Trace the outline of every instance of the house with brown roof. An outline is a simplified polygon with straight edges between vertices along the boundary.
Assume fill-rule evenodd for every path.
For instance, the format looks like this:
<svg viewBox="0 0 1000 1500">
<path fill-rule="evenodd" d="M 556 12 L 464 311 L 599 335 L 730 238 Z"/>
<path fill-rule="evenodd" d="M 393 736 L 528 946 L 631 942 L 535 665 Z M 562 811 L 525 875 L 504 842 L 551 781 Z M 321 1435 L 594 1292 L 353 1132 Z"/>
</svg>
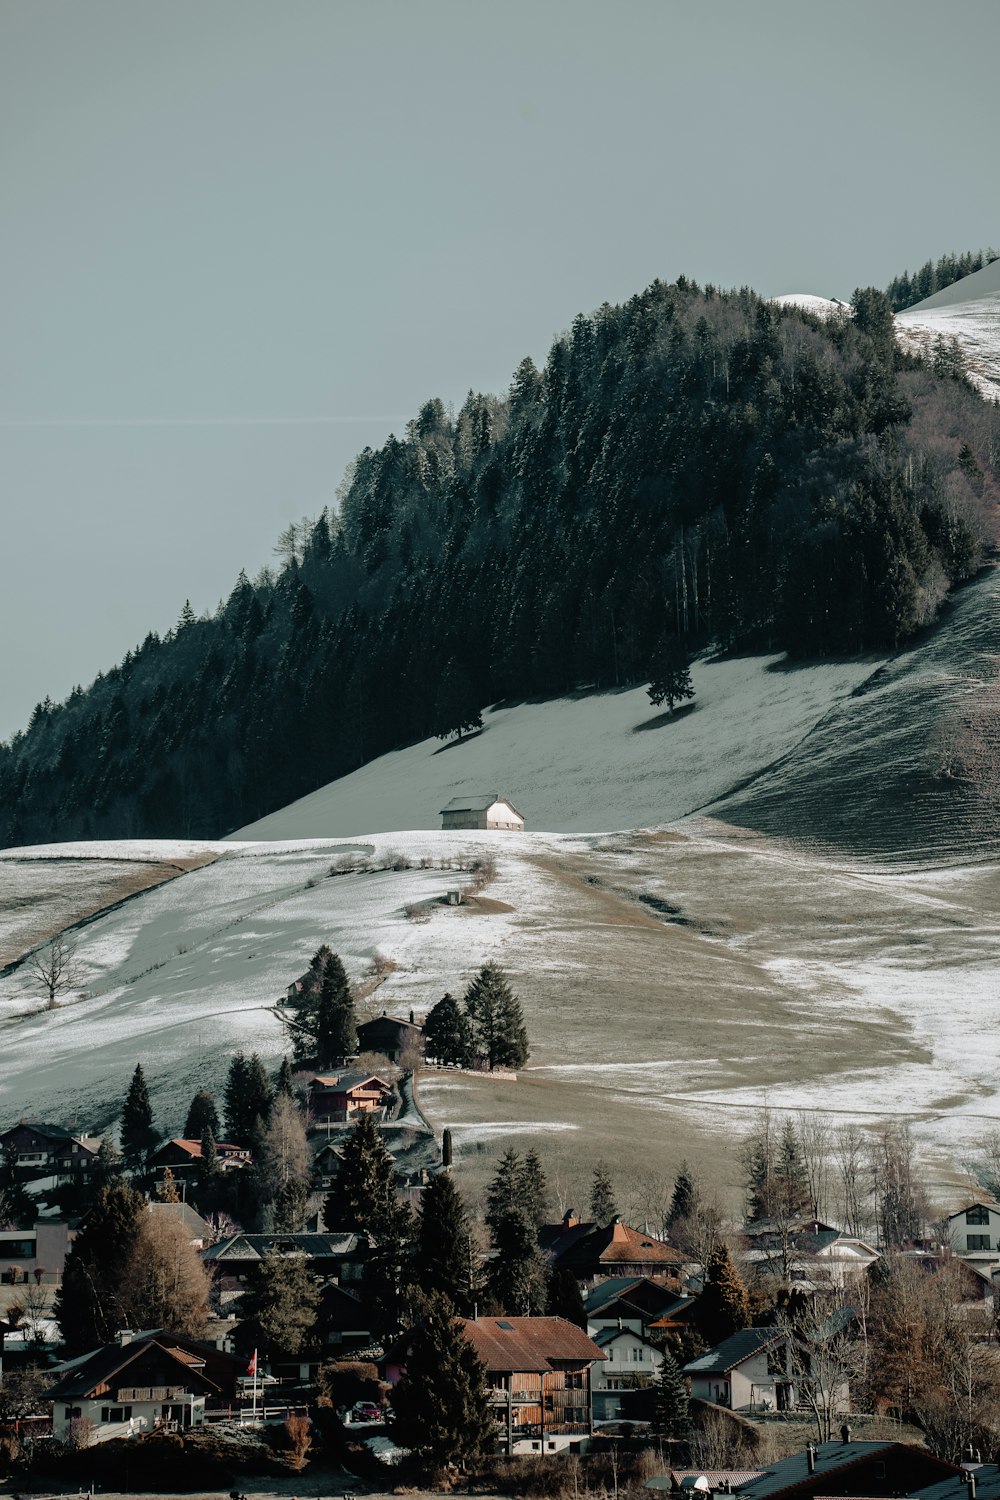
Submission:
<svg viewBox="0 0 1000 1500">
<path fill-rule="evenodd" d="M 332 1075 L 315 1076 L 310 1082 L 308 1100 L 311 1130 L 325 1130 L 331 1125 L 349 1123 L 363 1113 L 383 1109 L 392 1097 L 392 1086 L 387 1080 L 359 1069 L 355 1069 Z"/>
<path fill-rule="evenodd" d="M 125 1329 L 116 1341 L 56 1368 L 57 1382 L 46 1394 L 52 1405 L 53 1436 L 64 1443 L 72 1437 L 77 1425 L 87 1423 L 88 1441 L 95 1443 L 145 1432 L 184 1430 L 204 1424 L 206 1397 L 222 1395 L 219 1385 L 205 1372 L 209 1350 L 200 1351 L 190 1339 L 179 1344 L 168 1332 L 137 1337 Z"/>
<path fill-rule="evenodd" d="M 578 1326 L 558 1317 L 456 1318 L 486 1369 L 491 1401 L 498 1417 L 498 1450 L 511 1454 L 529 1453 L 550 1454 L 567 1448 L 581 1452 L 592 1436 L 591 1371 L 594 1364 L 604 1358 L 600 1349 Z M 395 1385 L 406 1367 L 407 1341 L 405 1337 L 387 1350 L 383 1359 L 384 1378 Z"/>
<path fill-rule="evenodd" d="M 679 1291 L 684 1268 L 691 1262 L 682 1253 L 651 1234 L 628 1227 L 617 1217 L 607 1226 L 575 1218 L 570 1210 L 559 1225 L 542 1225 L 539 1231 L 539 1243 L 557 1268 L 570 1270 L 579 1281 L 592 1284 L 600 1278 L 633 1276 L 654 1279 Z"/>
<path fill-rule="evenodd" d="M 359 1053 L 376 1053 L 397 1064 L 403 1056 L 423 1054 L 423 1028 L 415 1022 L 411 1011 L 409 1020 L 394 1017 L 383 1011 L 381 1016 L 359 1023 L 357 1029 Z"/>
<path fill-rule="evenodd" d="M 69 1181 L 88 1171 L 96 1160 L 100 1145 L 100 1138 L 84 1135 L 77 1135 L 61 1126 L 22 1120 L 0 1134 L 0 1151 L 11 1156 L 20 1176 L 25 1180 L 52 1175 Z"/>
<path fill-rule="evenodd" d="M 168 1167 L 175 1176 L 193 1175 L 201 1163 L 203 1155 L 201 1141 L 192 1139 L 174 1138 L 164 1143 L 150 1158 L 150 1165 L 160 1171 Z M 216 1161 L 220 1170 L 228 1170 L 251 1165 L 252 1155 L 244 1148 L 233 1143 L 219 1142 L 216 1146 Z"/>
</svg>

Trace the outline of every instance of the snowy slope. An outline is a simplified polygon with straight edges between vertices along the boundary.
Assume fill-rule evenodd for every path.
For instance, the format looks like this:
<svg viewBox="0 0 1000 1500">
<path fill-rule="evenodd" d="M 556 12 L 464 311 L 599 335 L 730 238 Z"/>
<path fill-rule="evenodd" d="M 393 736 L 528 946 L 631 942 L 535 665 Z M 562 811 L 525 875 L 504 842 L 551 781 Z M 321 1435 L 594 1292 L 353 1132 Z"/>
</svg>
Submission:
<svg viewBox="0 0 1000 1500">
<path fill-rule="evenodd" d="M 790 751 L 836 703 L 857 688 L 881 664 L 878 659 L 790 668 L 778 656 L 695 664 L 691 672 L 697 696 L 672 719 L 651 706 L 644 688 L 515 706 L 485 713 L 483 733 L 444 748 L 434 739 L 383 757 L 231 836 L 236 839 L 346 837 L 396 829 L 437 828 L 444 803 L 458 794 L 496 790 L 506 794 L 525 817 L 529 830 L 594 831 L 664 824 L 706 806 Z"/>
<path fill-rule="evenodd" d="M 801 293 L 781 294 L 771 300 L 778 305 L 786 305 L 800 308 L 819 317 L 848 316 L 850 312 L 850 305 L 837 299 L 831 299 L 813 294 Z"/>
<path fill-rule="evenodd" d="M 964 356 L 971 377 L 989 399 L 1000 399 L 1000 260 L 946 288 L 896 316 L 897 333 L 903 342 L 913 347 L 928 348 L 939 338 L 956 339 Z"/>
</svg>

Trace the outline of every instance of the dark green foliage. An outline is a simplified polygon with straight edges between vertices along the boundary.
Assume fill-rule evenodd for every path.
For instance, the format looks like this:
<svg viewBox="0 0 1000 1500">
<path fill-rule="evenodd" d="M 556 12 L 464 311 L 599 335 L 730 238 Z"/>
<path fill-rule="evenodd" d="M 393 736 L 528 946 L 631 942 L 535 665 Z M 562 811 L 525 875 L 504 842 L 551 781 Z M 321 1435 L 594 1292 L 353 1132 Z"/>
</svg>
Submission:
<svg viewBox="0 0 1000 1500">
<path fill-rule="evenodd" d="M 1000 252 L 992 248 L 985 250 L 945 255 L 935 262 L 929 260 L 913 275 L 907 271 L 894 278 L 887 289 L 887 296 L 893 311 L 901 311 L 921 301 L 1000 258 Z"/>
<path fill-rule="evenodd" d="M 242 1299 L 242 1320 L 239 1332 L 242 1346 L 246 1349 L 258 1348 L 262 1354 L 278 1353 L 294 1359 L 311 1351 L 314 1345 L 313 1330 L 319 1303 L 319 1289 L 304 1260 L 294 1256 L 283 1256 L 276 1252 L 268 1252 L 251 1275 L 246 1293 Z"/>
<path fill-rule="evenodd" d="M 231 1061 L 224 1093 L 225 1124 L 228 1143 L 243 1145 L 250 1149 L 259 1148 L 271 1111 L 274 1095 L 272 1086 L 260 1057 L 255 1053 L 248 1058 L 239 1052 Z"/>
<path fill-rule="evenodd" d="M 710 1349 L 750 1324 L 750 1316 L 747 1290 L 734 1265 L 727 1247 L 720 1242 L 711 1254 L 707 1265 L 704 1289 L 696 1304 L 695 1314 L 698 1330 Z"/>
<path fill-rule="evenodd" d="M 891 647 L 932 617 L 946 587 L 975 568 L 995 486 L 999 417 L 961 377 L 899 352 L 885 334 L 884 312 L 867 296 L 859 319 L 820 321 L 795 308 L 774 308 L 746 289 L 726 294 L 679 279 L 583 317 L 554 343 L 543 371 L 523 361 L 504 400 L 472 394 L 454 418 L 430 401 L 400 437 L 358 455 L 338 511 L 294 532 L 278 576 L 242 577 L 211 619 L 184 615 L 163 640 L 153 633 L 118 665 L 59 705 L 40 703 L 24 733 L 0 748 L 0 837 L 5 845 L 116 835 L 213 836 L 240 826 L 394 747 L 470 723 L 487 702 L 645 682 L 660 636 L 673 633 L 687 651 L 703 645 L 825 654 Z M 957 461 L 964 442 L 984 475 L 984 488 Z"/>
<path fill-rule="evenodd" d="M 393 1161 L 372 1114 L 365 1112 L 345 1143 L 342 1158 L 324 1208 L 324 1221 L 328 1230 L 335 1232 L 353 1230 L 383 1239 L 396 1233 L 399 1219 L 399 1208 L 396 1197 Z"/>
<path fill-rule="evenodd" d="M 461 1316 L 472 1316 L 478 1277 L 478 1259 L 467 1209 L 448 1172 L 440 1172 L 433 1177 L 422 1194 L 417 1214 L 412 1274 L 416 1285 L 425 1293 L 440 1293 L 447 1297 Z"/>
<path fill-rule="evenodd" d="M 687 1162 L 682 1161 L 675 1180 L 671 1202 L 666 1223 L 669 1230 L 675 1225 L 691 1218 L 695 1210 L 697 1202 L 696 1190 Z"/>
<path fill-rule="evenodd" d="M 650 667 L 650 684 L 647 691 L 651 701 L 656 707 L 665 701 L 671 713 L 675 703 L 693 697 L 694 691 L 691 680 L 689 659 L 682 644 L 674 634 L 660 640 Z"/>
<path fill-rule="evenodd" d="M 606 1168 L 602 1163 L 594 1169 L 591 1192 L 590 1207 L 590 1216 L 593 1221 L 602 1226 L 608 1226 L 616 1217 L 618 1212 L 615 1200 L 614 1190 Z"/>
<path fill-rule="evenodd" d="M 399 1445 L 410 1450 L 425 1469 L 433 1472 L 451 1465 L 471 1465 L 494 1450 L 498 1428 L 489 1404 L 485 1369 L 455 1318 L 454 1310 L 445 1298 L 435 1299 L 426 1317 L 408 1336 L 405 1373 L 392 1392 L 391 1435 Z"/>
<path fill-rule="evenodd" d="M 539 1314 L 545 1309 L 548 1295 L 548 1268 L 538 1249 L 537 1234 L 539 1215 L 544 1211 L 546 1190 L 539 1160 L 523 1160 L 511 1147 L 501 1157 L 487 1191 L 485 1217 L 494 1252 L 487 1268 L 487 1277 L 490 1290 L 503 1310 L 512 1315 Z"/>
<path fill-rule="evenodd" d="M 295 1095 L 292 1066 L 287 1056 L 282 1059 L 275 1082 L 275 1090 L 276 1096 L 283 1096 L 293 1100 Z"/>
<path fill-rule="evenodd" d="M 587 1317 L 580 1288 L 576 1278 L 570 1269 L 553 1267 L 549 1274 L 546 1309 L 546 1315 L 561 1317 L 585 1330 L 587 1326 Z"/>
<path fill-rule="evenodd" d="M 4 1150 L 0 1167 L 0 1226 L 7 1228 L 27 1228 L 33 1226 L 38 1216 L 38 1208 L 33 1198 L 27 1192 L 18 1174 L 17 1162 L 18 1154 L 17 1147 L 11 1142 Z"/>
<path fill-rule="evenodd" d="M 491 1070 L 498 1067 L 516 1069 L 524 1066 L 529 1052 L 527 1034 L 520 1005 L 499 965 L 490 963 L 483 967 L 466 992 L 464 1003 L 472 1034 L 474 1055 Z"/>
<path fill-rule="evenodd" d="M 191 1100 L 182 1136 L 189 1140 L 201 1140 L 206 1130 L 210 1130 L 218 1139 L 220 1123 L 213 1095 L 206 1090 L 200 1090 Z"/>
<path fill-rule="evenodd" d="M 121 1118 L 121 1135 L 122 1147 L 126 1162 L 134 1170 L 141 1166 L 156 1143 L 158 1136 L 153 1124 L 153 1116 L 149 1094 L 141 1064 L 137 1064 L 124 1103 Z"/>
<path fill-rule="evenodd" d="M 532 1148 L 525 1153 L 520 1172 L 520 1190 L 522 1206 L 526 1217 L 538 1227 L 547 1221 L 549 1210 L 549 1189 L 543 1166 L 538 1151 Z"/>
<path fill-rule="evenodd" d="M 657 1372 L 654 1382 L 655 1399 L 652 1432 L 660 1441 L 673 1442 L 686 1442 L 690 1436 L 689 1402 L 687 1390 L 680 1369 L 670 1353 L 664 1353 L 662 1366 Z"/>
<path fill-rule="evenodd" d="M 482 727 L 480 708 L 472 680 L 461 663 L 452 658 L 443 668 L 434 702 L 434 734 L 439 738 L 446 739 L 455 734 L 459 739 L 466 734 Z"/>
<path fill-rule="evenodd" d="M 465 1067 L 472 1059 L 472 1031 L 467 1017 L 451 993 L 446 993 L 444 997 L 433 1006 L 424 1023 L 423 1034 L 426 1055 L 442 1063 Z"/>
<path fill-rule="evenodd" d="M 295 1061 L 323 1068 L 339 1065 L 357 1050 L 356 1016 L 349 982 L 342 960 L 324 944 L 311 961 L 309 973 L 299 994 L 286 1009 L 286 1026 L 291 1037 Z"/>
<path fill-rule="evenodd" d="M 102 1188 L 66 1259 L 62 1282 L 55 1297 L 54 1310 L 68 1357 L 111 1341 L 122 1327 L 129 1326 L 128 1308 L 123 1299 L 124 1275 L 133 1248 L 140 1219 L 147 1212 L 145 1198 L 121 1181 Z"/>
</svg>

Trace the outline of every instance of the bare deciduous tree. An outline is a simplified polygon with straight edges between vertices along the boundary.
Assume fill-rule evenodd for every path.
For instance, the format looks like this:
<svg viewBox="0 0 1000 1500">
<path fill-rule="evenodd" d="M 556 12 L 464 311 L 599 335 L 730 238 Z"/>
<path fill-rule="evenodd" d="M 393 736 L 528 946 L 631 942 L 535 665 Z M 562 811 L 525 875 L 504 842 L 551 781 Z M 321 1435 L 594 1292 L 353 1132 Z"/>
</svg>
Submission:
<svg viewBox="0 0 1000 1500">
<path fill-rule="evenodd" d="M 865 1175 L 866 1150 L 864 1134 L 858 1125 L 848 1121 L 838 1128 L 833 1139 L 833 1149 L 837 1172 L 842 1225 L 847 1234 L 861 1238 L 867 1226 Z"/>
<path fill-rule="evenodd" d="M 79 985 L 80 970 L 76 957 L 76 947 L 74 942 L 64 934 L 59 934 L 41 948 L 28 955 L 24 962 L 26 970 L 47 994 L 49 1010 L 55 1008 L 58 995 Z"/>
</svg>

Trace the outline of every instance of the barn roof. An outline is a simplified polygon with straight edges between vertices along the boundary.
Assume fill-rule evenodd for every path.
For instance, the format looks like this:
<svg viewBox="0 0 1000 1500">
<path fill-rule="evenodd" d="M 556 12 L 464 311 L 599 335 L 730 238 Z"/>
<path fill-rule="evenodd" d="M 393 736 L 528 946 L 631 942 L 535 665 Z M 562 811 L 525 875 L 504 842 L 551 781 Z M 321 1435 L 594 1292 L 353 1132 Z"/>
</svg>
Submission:
<svg viewBox="0 0 1000 1500">
<path fill-rule="evenodd" d="M 498 801 L 505 802 L 518 817 L 522 816 L 506 796 L 498 792 L 467 794 L 453 798 L 440 810 L 441 814 L 448 812 L 466 811 L 471 812 L 481 812 L 486 811 Z"/>
<path fill-rule="evenodd" d="M 597 1346 L 579 1326 L 559 1317 L 466 1318 L 461 1321 L 464 1332 L 489 1372 L 547 1372 L 553 1368 L 552 1361 L 593 1361 L 605 1358 Z"/>
</svg>

